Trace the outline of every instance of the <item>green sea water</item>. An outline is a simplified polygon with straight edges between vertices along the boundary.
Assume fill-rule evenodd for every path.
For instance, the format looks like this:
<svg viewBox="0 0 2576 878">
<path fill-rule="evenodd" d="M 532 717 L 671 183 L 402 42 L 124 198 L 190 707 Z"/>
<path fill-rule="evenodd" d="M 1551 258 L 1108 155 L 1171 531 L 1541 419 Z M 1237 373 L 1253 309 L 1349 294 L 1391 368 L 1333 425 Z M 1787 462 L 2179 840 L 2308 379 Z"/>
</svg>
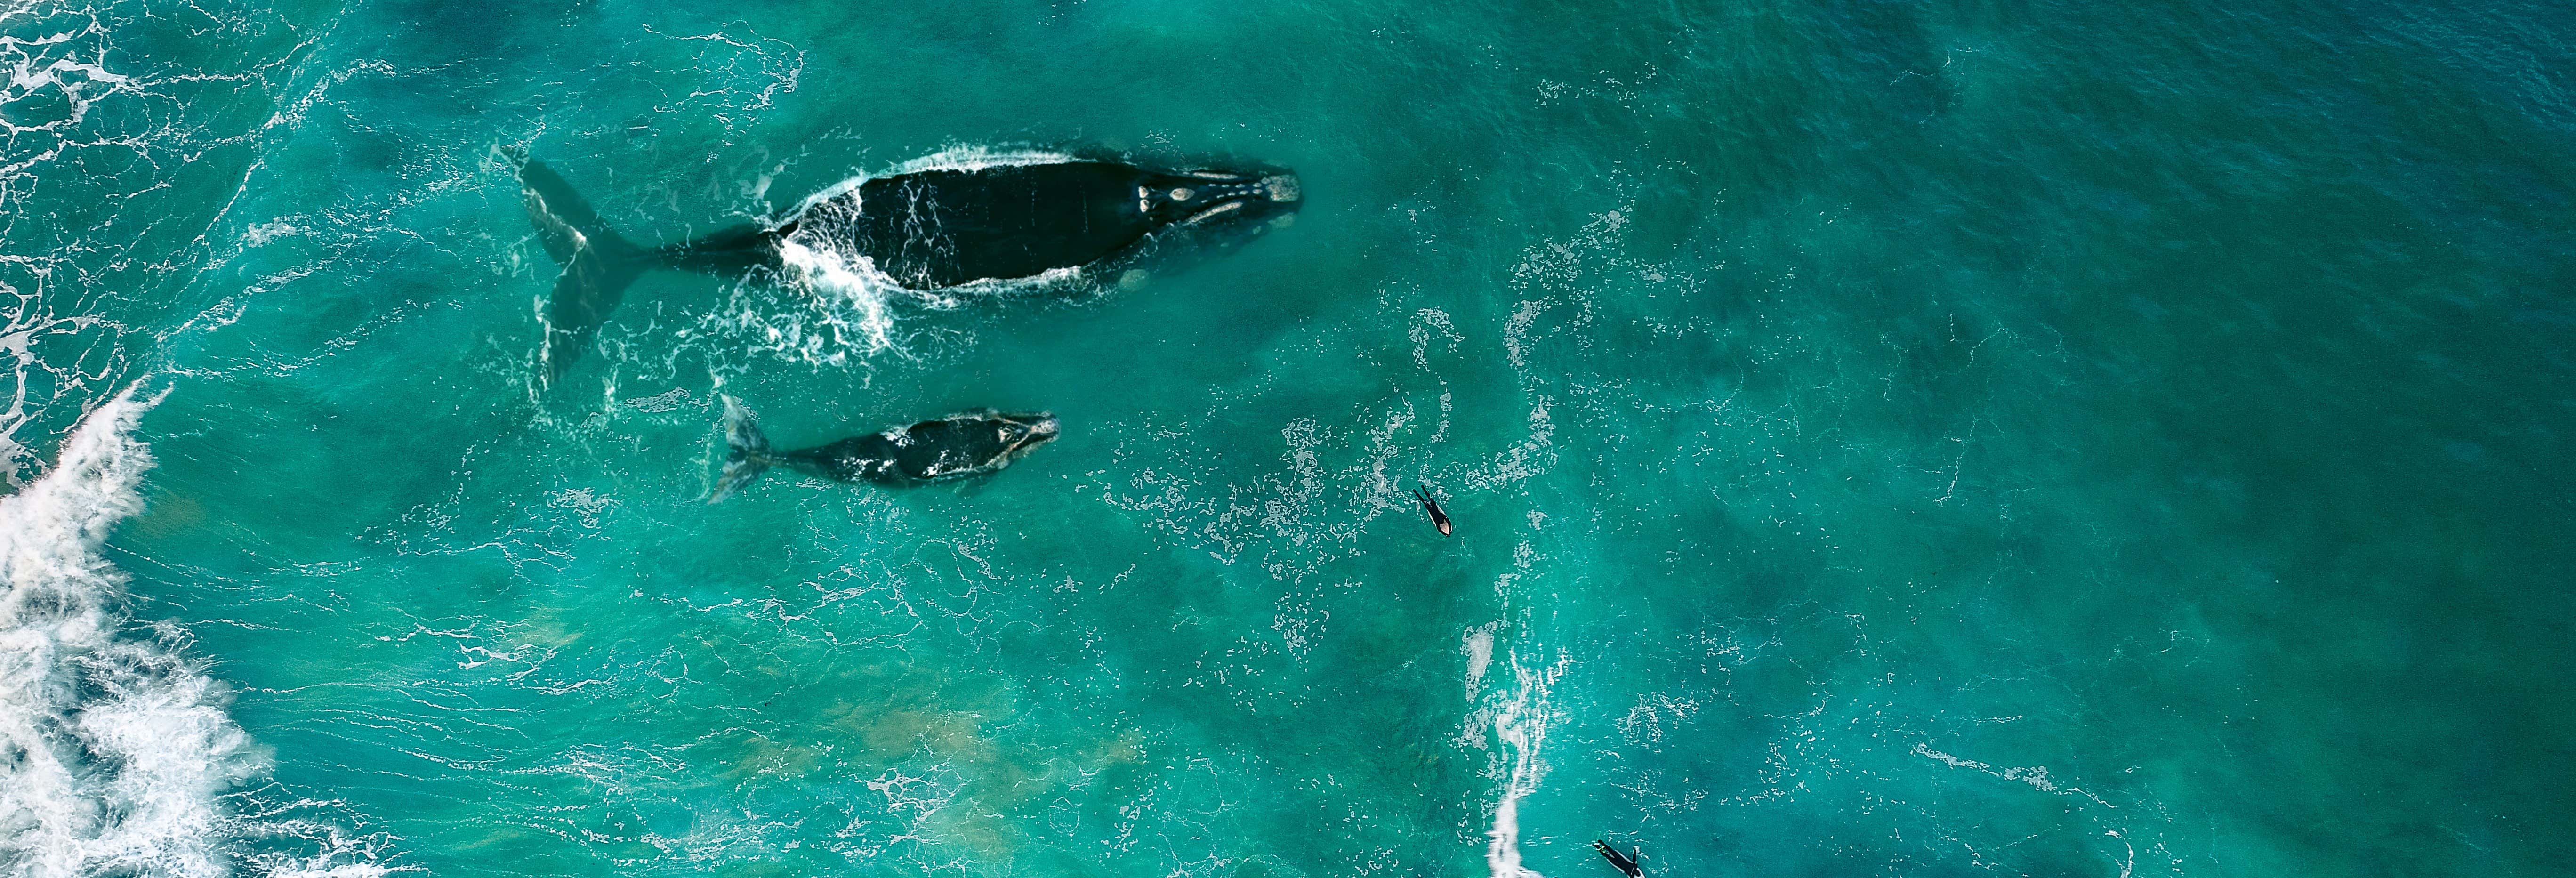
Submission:
<svg viewBox="0 0 2576 878">
<path fill-rule="evenodd" d="M 1855 0 L 1406 4 L 1325 0 L 954 4 L 35 1 L 0 4 L 0 309 L 11 495 L 0 503 L 0 870 L 51 876 L 1614 876 L 1588 842 L 1641 846 L 1652 876 L 2554 875 L 2576 873 L 2576 643 L 2569 461 L 2576 422 L 2576 15 L 2513 0 L 2000 3 Z M 811 192 L 927 155 L 1029 147 L 1248 158 L 1296 169 L 1307 201 L 1295 225 L 1121 289 L 927 300 L 814 284 L 648 274 L 561 386 L 536 388 L 537 306 L 557 274 L 521 211 L 515 156 L 546 160 L 631 238 L 660 242 L 789 211 Z M 712 506 L 723 393 L 743 400 L 783 446 L 809 445 L 971 407 L 1053 411 L 1064 436 L 990 479 L 897 491 L 772 476 Z M 1458 531 L 1440 538 L 1405 492 L 1440 490 Z"/>
</svg>

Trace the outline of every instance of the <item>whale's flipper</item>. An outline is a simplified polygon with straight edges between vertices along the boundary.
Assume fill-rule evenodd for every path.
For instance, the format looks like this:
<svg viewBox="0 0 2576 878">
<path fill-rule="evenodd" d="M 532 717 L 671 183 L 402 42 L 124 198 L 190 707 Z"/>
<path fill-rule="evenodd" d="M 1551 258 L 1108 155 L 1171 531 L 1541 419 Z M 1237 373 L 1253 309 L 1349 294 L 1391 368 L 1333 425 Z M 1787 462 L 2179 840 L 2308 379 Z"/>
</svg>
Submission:
<svg viewBox="0 0 2576 878">
<path fill-rule="evenodd" d="M 726 409 L 725 433 L 729 452 L 717 485 L 710 497 L 709 503 L 719 502 L 760 475 L 770 465 L 769 444 L 750 411 L 729 395 L 724 398 Z"/>
<path fill-rule="evenodd" d="M 564 267 L 543 312 L 547 338 L 541 358 L 543 382 L 550 387 L 582 352 L 608 314 L 616 308 L 626 287 L 662 258 L 619 237 L 561 177 L 541 163 L 529 162 L 522 167 L 523 196 L 528 215 L 549 255 Z"/>
</svg>

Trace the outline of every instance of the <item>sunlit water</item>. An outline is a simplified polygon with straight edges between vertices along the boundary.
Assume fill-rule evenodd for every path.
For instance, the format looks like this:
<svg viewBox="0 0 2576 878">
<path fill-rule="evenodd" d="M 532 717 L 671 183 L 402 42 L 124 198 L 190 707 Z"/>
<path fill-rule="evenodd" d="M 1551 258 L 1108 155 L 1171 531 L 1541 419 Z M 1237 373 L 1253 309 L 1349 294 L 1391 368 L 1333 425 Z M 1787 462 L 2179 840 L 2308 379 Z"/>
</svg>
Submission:
<svg viewBox="0 0 2576 878">
<path fill-rule="evenodd" d="M 766 5 L 107 2 L 0 6 L 0 338 L 11 493 L 0 507 L 0 867 L 12 876 L 429 875 L 1610 876 L 1591 839 L 1643 847 L 1649 875 L 2542 875 L 2565 869 L 2576 822 L 2569 477 L 2576 351 L 2576 18 L 2543 3 L 1455 4 L 1365 2 Z M 811 250 L 788 279 L 647 274 L 562 386 L 536 390 L 537 306 L 556 273 L 521 213 L 513 155 L 556 166 L 625 235 L 649 243 L 791 213 L 811 194 L 921 159 L 1077 147 L 1164 158 L 1239 157 L 1297 169 L 1307 204 L 1292 227 L 1139 275 L 917 297 Z M 1059 415 L 1064 436 L 990 479 L 895 492 L 774 476 L 712 506 L 722 394 L 741 398 L 788 448 L 980 406 Z M 1442 491 L 1458 534 L 1438 537 L 1406 492 Z"/>
</svg>

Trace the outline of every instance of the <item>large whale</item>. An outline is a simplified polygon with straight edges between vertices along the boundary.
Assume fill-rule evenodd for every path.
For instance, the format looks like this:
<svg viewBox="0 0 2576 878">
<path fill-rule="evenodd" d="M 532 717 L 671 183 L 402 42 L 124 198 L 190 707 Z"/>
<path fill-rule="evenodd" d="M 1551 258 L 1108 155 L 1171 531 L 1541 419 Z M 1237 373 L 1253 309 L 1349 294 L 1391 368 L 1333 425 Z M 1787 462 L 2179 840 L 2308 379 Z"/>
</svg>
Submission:
<svg viewBox="0 0 2576 878">
<path fill-rule="evenodd" d="M 1122 161 L 1029 152 L 969 162 L 926 162 L 843 184 L 806 199 L 784 222 L 741 224 L 681 243 L 646 247 L 621 238 L 554 170 L 532 161 L 521 168 L 525 206 L 546 250 L 564 269 L 543 309 L 547 330 L 541 374 L 551 385 L 579 355 L 637 276 L 656 267 L 736 276 L 757 268 L 784 268 L 786 252 L 823 253 L 860 264 L 861 273 L 912 290 L 932 290 L 991 282 L 1076 275 L 1137 252 L 1154 240 L 1180 232 L 1257 232 L 1287 219 L 1301 204 L 1298 180 L 1280 170 L 1152 169 Z"/>
<path fill-rule="evenodd" d="M 901 486 L 962 478 L 997 471 L 1059 435 L 1058 421 L 1049 414 L 1007 414 L 988 409 L 965 412 L 803 449 L 774 451 L 749 410 L 727 395 L 725 428 L 729 454 L 709 503 L 720 501 L 755 479 L 770 466 L 784 466 L 831 480 Z"/>
</svg>

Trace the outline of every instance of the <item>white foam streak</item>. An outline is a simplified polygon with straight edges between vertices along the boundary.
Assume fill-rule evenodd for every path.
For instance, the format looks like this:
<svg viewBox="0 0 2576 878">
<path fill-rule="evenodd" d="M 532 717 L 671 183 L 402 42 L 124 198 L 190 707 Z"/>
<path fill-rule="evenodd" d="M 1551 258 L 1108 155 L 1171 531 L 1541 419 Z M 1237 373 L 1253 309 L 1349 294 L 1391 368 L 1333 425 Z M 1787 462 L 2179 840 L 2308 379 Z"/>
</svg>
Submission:
<svg viewBox="0 0 2576 878">
<path fill-rule="evenodd" d="M 1507 793 L 1498 805 L 1493 826 L 1490 832 L 1486 858 L 1492 878 L 1520 878 L 1539 874 L 1523 866 L 1518 849 L 1517 802 L 1522 794 L 1518 790 Z"/>
<path fill-rule="evenodd" d="M 905 162 L 884 175 L 891 176 L 937 170 L 973 171 L 994 167 L 1009 167 L 1072 162 L 1077 158 L 1064 153 L 1035 149 L 980 146 L 953 146 L 945 150 Z"/>
<path fill-rule="evenodd" d="M 0 597 L 0 746 L 9 758 L 0 759 L 0 867 L 29 878 L 109 873 L 148 876 L 218 876 L 228 874 L 220 795 L 264 768 L 262 756 L 225 713 L 228 694 L 165 641 L 119 636 L 125 621 L 109 611 L 125 580 L 98 552 L 111 527 L 142 509 L 138 485 L 153 463 L 146 446 L 129 436 L 136 420 L 159 399 L 138 399 L 132 387 L 91 413 L 66 441 L 54 470 L 0 504 L 0 561 L 8 588 Z"/>
<path fill-rule="evenodd" d="M 837 293 L 858 311 L 857 329 L 865 341 L 867 353 L 876 353 L 892 346 L 892 319 L 888 311 L 887 291 L 901 288 L 893 279 L 874 269 L 873 261 L 862 255 L 820 251 L 792 237 L 780 243 L 779 250 L 783 262 L 802 277 L 811 288 Z"/>
<path fill-rule="evenodd" d="M 1461 652 L 1467 657 L 1467 668 L 1465 680 L 1465 693 L 1467 701 L 1472 704 L 1476 701 L 1482 690 L 1485 675 L 1491 663 L 1494 633 L 1499 622 L 1469 628 L 1462 636 Z"/>
<path fill-rule="evenodd" d="M 871 179 L 937 170 L 972 171 L 995 167 L 1010 167 L 1061 163 L 1076 160 L 1072 155 L 1044 150 L 966 145 L 959 145 L 902 163 L 879 173 L 854 175 L 804 198 L 790 215 L 802 215 L 819 206 L 854 192 Z"/>
<path fill-rule="evenodd" d="M 1496 691 L 1468 717 L 1468 737 L 1475 746 L 1484 746 L 1487 728 L 1495 745 L 1487 775 L 1503 782 L 1488 837 L 1486 859 L 1492 878 L 1543 878 L 1524 865 L 1518 848 L 1517 802 L 1537 790 L 1547 768 L 1541 756 L 1545 739 L 1555 717 L 1548 691 L 1564 669 L 1564 662 L 1532 669 L 1514 651 L 1507 654 L 1515 685 L 1509 692 Z M 1466 631 L 1461 640 L 1470 662 L 1467 684 L 1471 693 L 1480 687 L 1493 647 L 1493 634 L 1499 622 Z"/>
</svg>

